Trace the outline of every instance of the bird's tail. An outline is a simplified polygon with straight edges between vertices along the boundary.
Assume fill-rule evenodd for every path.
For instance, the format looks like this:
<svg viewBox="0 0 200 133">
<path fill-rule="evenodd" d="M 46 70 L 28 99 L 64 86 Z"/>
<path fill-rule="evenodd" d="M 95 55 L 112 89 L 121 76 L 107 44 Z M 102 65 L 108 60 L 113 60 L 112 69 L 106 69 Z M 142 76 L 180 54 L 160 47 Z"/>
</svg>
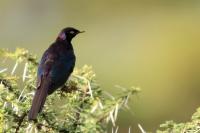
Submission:
<svg viewBox="0 0 200 133">
<path fill-rule="evenodd" d="M 42 109 L 46 100 L 47 94 L 48 96 L 48 91 L 49 85 L 47 81 L 44 81 L 37 89 L 33 99 L 31 109 L 29 110 L 28 119 L 30 120 L 34 120 L 36 119 L 39 112 L 43 110 Z"/>
</svg>

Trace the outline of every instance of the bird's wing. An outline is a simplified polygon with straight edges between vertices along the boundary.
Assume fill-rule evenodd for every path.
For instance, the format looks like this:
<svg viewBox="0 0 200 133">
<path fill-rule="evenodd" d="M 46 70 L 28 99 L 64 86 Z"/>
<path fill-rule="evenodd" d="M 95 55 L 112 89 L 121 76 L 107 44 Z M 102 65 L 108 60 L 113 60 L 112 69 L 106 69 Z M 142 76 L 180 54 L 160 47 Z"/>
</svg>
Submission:
<svg viewBox="0 0 200 133">
<path fill-rule="evenodd" d="M 40 84 L 41 86 L 42 80 L 47 80 L 45 79 L 48 78 L 49 78 L 49 74 L 58 57 L 58 54 L 52 50 L 50 49 L 52 48 L 49 49 L 46 51 L 45 52 L 43 55 L 42 60 L 41 58 L 40 64 L 38 69 L 37 86 L 38 90 L 39 88 Z M 43 76 L 43 79 L 42 78 Z"/>
<path fill-rule="evenodd" d="M 52 82 L 51 78 L 49 76 L 49 72 L 50 72 L 52 67 L 55 62 L 57 57 L 56 54 L 51 53 L 47 51 L 43 56 L 40 64 L 38 70 L 38 76 L 37 89 L 32 102 L 32 106 L 29 112 L 29 120 L 33 120 L 36 119 L 37 115 L 42 109 L 45 102 L 46 98 L 48 94 L 48 90 L 51 86 Z"/>
</svg>

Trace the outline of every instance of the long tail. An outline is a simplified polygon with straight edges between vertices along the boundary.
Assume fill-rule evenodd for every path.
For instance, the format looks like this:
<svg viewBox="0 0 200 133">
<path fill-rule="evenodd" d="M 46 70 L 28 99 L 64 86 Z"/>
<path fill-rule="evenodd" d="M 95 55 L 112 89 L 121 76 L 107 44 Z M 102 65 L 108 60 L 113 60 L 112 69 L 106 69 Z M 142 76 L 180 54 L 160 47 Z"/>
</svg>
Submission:
<svg viewBox="0 0 200 133">
<path fill-rule="evenodd" d="M 48 96 L 48 92 L 49 86 L 48 81 L 44 81 L 37 89 L 34 97 L 32 103 L 31 109 L 29 110 L 28 119 L 30 120 L 34 120 L 36 119 L 39 112 L 43 110 L 42 109 L 46 100 L 47 94 Z"/>
</svg>

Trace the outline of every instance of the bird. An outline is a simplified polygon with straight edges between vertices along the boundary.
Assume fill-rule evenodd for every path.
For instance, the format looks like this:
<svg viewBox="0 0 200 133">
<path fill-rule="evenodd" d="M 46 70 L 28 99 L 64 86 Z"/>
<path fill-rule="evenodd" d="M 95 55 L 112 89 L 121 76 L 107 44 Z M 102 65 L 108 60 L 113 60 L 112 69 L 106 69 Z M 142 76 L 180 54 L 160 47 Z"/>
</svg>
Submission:
<svg viewBox="0 0 200 133">
<path fill-rule="evenodd" d="M 35 120 L 37 119 L 37 115 L 41 112 L 46 100 L 47 96 L 51 94 L 60 87 L 64 85 L 73 71 L 75 65 L 76 59 L 76 58 L 73 47 L 71 42 L 74 37 L 80 33 L 82 33 L 85 31 L 80 31 L 72 27 L 68 27 L 63 29 L 62 29 L 58 36 L 55 40 L 44 53 L 41 59 L 38 67 L 37 76 L 36 90 L 35 94 L 33 98 L 31 107 L 28 113 L 28 120 Z"/>
</svg>

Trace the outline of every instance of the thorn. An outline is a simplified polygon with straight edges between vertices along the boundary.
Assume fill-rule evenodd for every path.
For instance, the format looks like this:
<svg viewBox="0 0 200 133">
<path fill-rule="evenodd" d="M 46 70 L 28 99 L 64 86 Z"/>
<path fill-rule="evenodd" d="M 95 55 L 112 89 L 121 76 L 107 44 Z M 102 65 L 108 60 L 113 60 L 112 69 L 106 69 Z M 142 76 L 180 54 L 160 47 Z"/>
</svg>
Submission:
<svg viewBox="0 0 200 133">
<path fill-rule="evenodd" d="M 127 105 L 130 95 L 131 94 L 128 94 L 126 99 L 125 100 L 124 104 Z"/>
<path fill-rule="evenodd" d="M 140 130 L 142 133 L 147 133 L 145 131 L 139 123 L 138 126 Z"/>
<path fill-rule="evenodd" d="M 115 97 L 110 94 L 109 92 L 105 91 L 102 92 L 113 100 L 115 100 Z"/>
<path fill-rule="evenodd" d="M 12 70 L 11 75 L 13 75 L 18 65 L 18 64 L 17 60 Z"/>
<path fill-rule="evenodd" d="M 99 106 L 102 110 L 103 109 L 103 105 L 101 101 L 100 100 L 99 98 Z"/>
<path fill-rule="evenodd" d="M 127 91 L 127 88 L 122 87 L 119 85 L 115 85 L 115 88 L 121 89 L 123 91 Z"/>
<path fill-rule="evenodd" d="M 131 133 L 131 127 L 130 125 L 128 132 L 129 133 Z"/>
<path fill-rule="evenodd" d="M 111 121 L 113 125 L 114 127 L 115 125 L 115 121 L 113 115 L 113 109 L 109 114 Z"/>
<path fill-rule="evenodd" d="M 119 107 L 118 103 L 117 102 L 115 109 L 114 116 L 115 122 L 117 119 L 117 118 Z"/>
<path fill-rule="evenodd" d="M 112 133 L 114 133 L 114 130 L 112 126 Z"/>
<path fill-rule="evenodd" d="M 24 87 L 18 98 L 18 102 L 19 101 L 25 89 Z"/>
<path fill-rule="evenodd" d="M 92 108 L 91 113 L 94 113 L 98 106 L 98 104 L 97 104 Z"/>
<path fill-rule="evenodd" d="M 89 81 L 87 79 L 88 84 L 89 92 L 92 99 L 93 99 L 93 96 L 91 86 Z"/>
<path fill-rule="evenodd" d="M 23 78 L 23 83 L 25 80 L 27 71 L 28 63 L 26 62 L 24 67 Z"/>
<path fill-rule="evenodd" d="M 5 69 L 0 70 L 0 73 L 2 73 L 8 70 L 6 69 L 8 68 L 3 68 Z"/>
<path fill-rule="evenodd" d="M 117 133 L 119 128 L 118 125 L 115 131 L 115 133 Z"/>
</svg>

